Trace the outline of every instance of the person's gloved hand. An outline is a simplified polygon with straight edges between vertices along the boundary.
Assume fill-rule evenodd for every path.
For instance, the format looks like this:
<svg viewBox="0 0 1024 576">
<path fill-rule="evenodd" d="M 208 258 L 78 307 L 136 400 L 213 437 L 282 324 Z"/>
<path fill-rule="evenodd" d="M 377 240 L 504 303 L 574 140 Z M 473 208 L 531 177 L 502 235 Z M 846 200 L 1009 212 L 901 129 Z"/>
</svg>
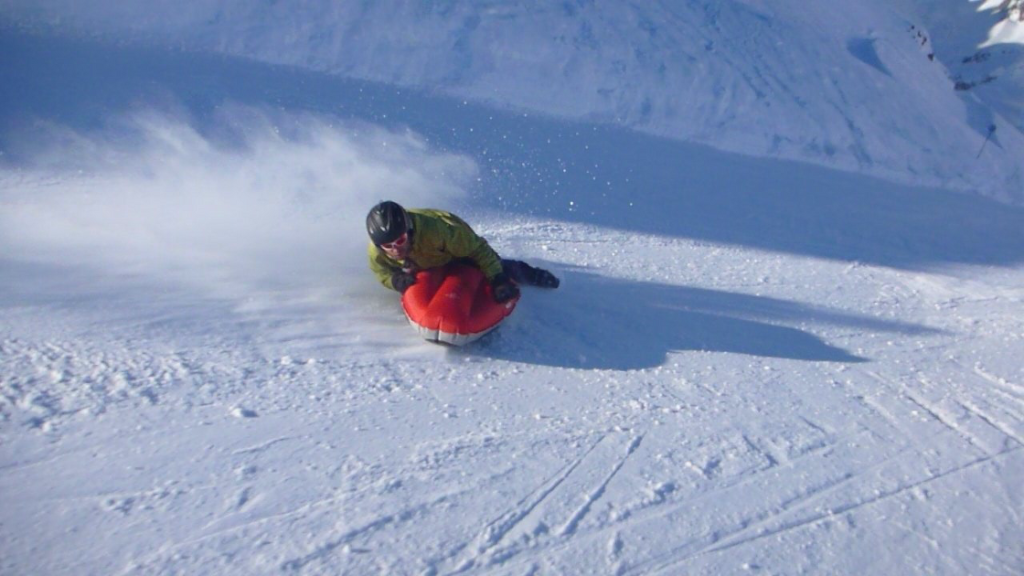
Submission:
<svg viewBox="0 0 1024 576">
<path fill-rule="evenodd" d="M 518 288 L 503 272 L 494 277 L 491 281 L 492 290 L 494 299 L 497 303 L 504 303 L 517 297 L 520 293 Z"/>
<path fill-rule="evenodd" d="M 394 273 L 391 277 L 392 286 L 398 291 L 403 294 L 416 282 L 416 278 L 413 274 L 402 271 Z"/>
</svg>

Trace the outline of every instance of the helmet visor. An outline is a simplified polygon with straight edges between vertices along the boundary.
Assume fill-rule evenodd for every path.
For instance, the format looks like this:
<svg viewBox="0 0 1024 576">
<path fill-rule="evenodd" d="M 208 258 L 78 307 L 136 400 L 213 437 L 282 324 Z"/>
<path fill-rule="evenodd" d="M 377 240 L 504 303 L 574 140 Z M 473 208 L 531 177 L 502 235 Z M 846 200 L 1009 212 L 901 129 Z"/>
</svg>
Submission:
<svg viewBox="0 0 1024 576">
<path fill-rule="evenodd" d="M 404 232 L 403 234 L 391 242 L 383 243 L 378 245 L 379 247 L 387 252 L 396 252 L 402 249 L 408 241 L 408 232 Z"/>
</svg>

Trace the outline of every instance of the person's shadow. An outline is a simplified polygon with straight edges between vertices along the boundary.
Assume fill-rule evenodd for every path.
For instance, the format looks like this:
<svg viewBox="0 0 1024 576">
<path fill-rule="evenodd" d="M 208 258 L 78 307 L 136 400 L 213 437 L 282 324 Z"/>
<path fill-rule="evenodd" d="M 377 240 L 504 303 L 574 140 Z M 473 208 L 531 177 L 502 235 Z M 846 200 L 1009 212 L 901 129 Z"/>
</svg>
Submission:
<svg viewBox="0 0 1024 576">
<path fill-rule="evenodd" d="M 868 360 L 828 343 L 812 333 L 789 325 L 837 325 L 870 331 L 920 334 L 940 332 L 926 327 L 878 319 L 785 300 L 728 292 L 608 278 L 586 272 L 562 270 L 563 286 L 551 292 L 526 288 L 515 312 L 497 330 L 465 348 L 451 350 L 451 354 L 464 354 L 558 367 L 625 370 L 653 367 L 663 364 L 669 352 L 689 350 L 727 352 L 757 356 L 812 361 L 856 363 Z"/>
</svg>

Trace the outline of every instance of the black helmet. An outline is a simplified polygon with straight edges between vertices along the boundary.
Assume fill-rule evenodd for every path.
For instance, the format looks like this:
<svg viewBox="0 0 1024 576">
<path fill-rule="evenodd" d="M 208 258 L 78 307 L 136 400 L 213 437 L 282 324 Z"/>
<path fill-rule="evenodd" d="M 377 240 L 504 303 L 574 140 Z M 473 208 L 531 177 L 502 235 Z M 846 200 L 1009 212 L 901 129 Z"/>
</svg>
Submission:
<svg viewBox="0 0 1024 576">
<path fill-rule="evenodd" d="M 385 201 L 378 204 L 371 209 L 366 219 L 367 231 L 372 242 L 378 246 L 395 240 L 410 229 L 411 223 L 409 216 L 402 206 L 392 201 Z"/>
</svg>

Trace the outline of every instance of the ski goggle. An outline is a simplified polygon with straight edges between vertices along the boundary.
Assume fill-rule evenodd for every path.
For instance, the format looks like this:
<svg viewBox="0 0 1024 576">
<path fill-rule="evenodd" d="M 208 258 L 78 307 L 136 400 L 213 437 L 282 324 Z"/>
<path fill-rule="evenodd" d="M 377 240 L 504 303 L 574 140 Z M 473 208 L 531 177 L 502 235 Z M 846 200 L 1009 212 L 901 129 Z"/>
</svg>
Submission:
<svg viewBox="0 0 1024 576">
<path fill-rule="evenodd" d="M 388 243 L 383 243 L 378 246 L 385 251 L 394 251 L 400 248 L 406 244 L 408 240 L 408 232 L 404 233 L 393 241 Z"/>
</svg>

